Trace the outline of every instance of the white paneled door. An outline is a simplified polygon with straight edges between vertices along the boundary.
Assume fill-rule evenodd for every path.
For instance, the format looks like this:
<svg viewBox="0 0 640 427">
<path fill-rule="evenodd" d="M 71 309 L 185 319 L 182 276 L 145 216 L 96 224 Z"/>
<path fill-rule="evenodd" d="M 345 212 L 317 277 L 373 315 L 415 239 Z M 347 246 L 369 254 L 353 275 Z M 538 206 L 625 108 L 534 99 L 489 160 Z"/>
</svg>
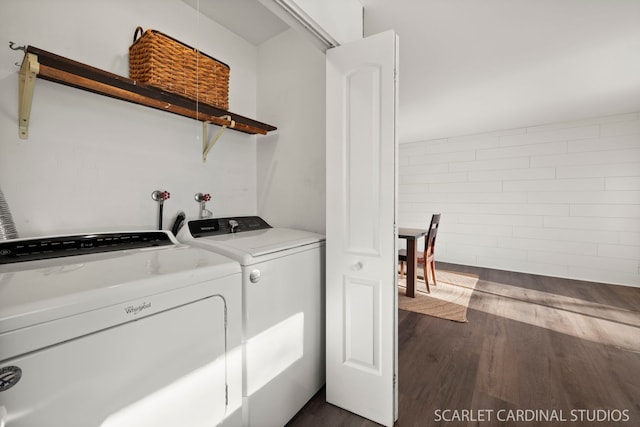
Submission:
<svg viewBox="0 0 640 427">
<path fill-rule="evenodd" d="M 327 50 L 327 244 L 326 248 L 327 268 L 327 358 L 326 387 L 327 401 L 383 425 L 392 426 L 397 417 L 397 277 L 396 244 L 397 190 L 396 91 L 397 35 L 393 30 Z"/>
</svg>

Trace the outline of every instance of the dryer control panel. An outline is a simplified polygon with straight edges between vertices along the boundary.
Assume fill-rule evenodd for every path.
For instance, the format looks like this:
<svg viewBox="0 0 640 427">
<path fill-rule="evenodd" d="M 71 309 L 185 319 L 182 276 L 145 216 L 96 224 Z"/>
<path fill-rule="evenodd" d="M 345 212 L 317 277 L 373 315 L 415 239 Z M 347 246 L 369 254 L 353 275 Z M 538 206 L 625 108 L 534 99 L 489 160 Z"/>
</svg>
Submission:
<svg viewBox="0 0 640 427">
<path fill-rule="evenodd" d="M 75 235 L 54 236 L 35 238 L 18 239 L 0 242 L 0 264 L 4 264 L 64 257 L 70 256 L 117 251 L 175 244 L 165 231 L 140 231 L 138 232 L 125 232 L 113 233 L 105 232 L 89 234 Z"/>
<path fill-rule="evenodd" d="M 245 232 L 272 228 L 268 223 L 258 216 L 245 216 L 243 217 L 232 217 L 205 219 L 189 221 L 188 226 L 191 235 L 195 238 L 214 235 L 218 235 Z"/>
</svg>

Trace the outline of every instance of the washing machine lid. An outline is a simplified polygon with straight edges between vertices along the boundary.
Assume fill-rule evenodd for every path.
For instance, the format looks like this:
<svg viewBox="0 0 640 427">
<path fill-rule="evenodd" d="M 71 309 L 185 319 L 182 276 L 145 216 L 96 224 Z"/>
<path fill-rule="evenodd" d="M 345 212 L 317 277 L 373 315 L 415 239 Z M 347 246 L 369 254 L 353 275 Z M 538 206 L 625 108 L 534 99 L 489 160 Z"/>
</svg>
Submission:
<svg viewBox="0 0 640 427">
<path fill-rule="evenodd" d="M 298 250 L 305 250 L 312 246 L 317 246 L 325 241 L 325 236 L 307 231 L 285 228 L 269 228 L 264 229 L 223 234 L 201 235 L 197 237 L 191 236 L 182 240 L 187 243 L 196 245 L 204 248 L 208 248 L 238 261 L 242 265 L 250 265 L 269 255 L 283 254 Z"/>
<path fill-rule="evenodd" d="M 162 244 L 124 249 L 116 245 L 112 251 L 89 251 L 82 255 L 52 256 L 47 258 L 21 261 L 0 263 L 0 334 L 26 327 L 173 290 L 207 281 L 240 273 L 239 263 L 221 255 L 180 244 L 168 232 L 161 232 L 168 236 Z M 0 253 L 9 256 L 8 251 L 17 244 L 41 246 L 42 241 L 54 242 L 59 240 L 81 242 L 77 245 L 81 253 L 85 248 L 92 249 L 89 240 L 105 237 L 100 232 L 89 235 L 75 236 L 52 236 L 34 239 L 21 239 L 8 242 L 0 242 Z M 148 232 L 132 232 L 138 235 Z M 121 236 L 127 233 L 115 233 Z M 114 233 L 107 233 L 113 238 Z"/>
</svg>

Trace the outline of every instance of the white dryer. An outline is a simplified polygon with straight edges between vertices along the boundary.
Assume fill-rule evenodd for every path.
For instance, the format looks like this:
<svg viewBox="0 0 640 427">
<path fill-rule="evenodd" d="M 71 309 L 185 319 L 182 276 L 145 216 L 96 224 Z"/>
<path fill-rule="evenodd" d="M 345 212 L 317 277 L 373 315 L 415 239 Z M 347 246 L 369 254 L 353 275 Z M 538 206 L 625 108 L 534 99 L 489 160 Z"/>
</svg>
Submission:
<svg viewBox="0 0 640 427">
<path fill-rule="evenodd" d="M 283 427 L 325 383 L 324 293 L 325 285 L 325 237 L 315 233 L 283 228 L 273 228 L 258 216 L 189 220 L 178 234 L 178 239 L 186 243 L 213 251 L 238 261 L 242 266 L 243 310 L 243 401 L 244 425 L 252 427 Z"/>
<path fill-rule="evenodd" d="M 87 427 L 144 426 L 155 427 L 241 425 L 241 271 L 238 263 L 226 257 L 178 243 L 170 233 L 158 231 L 58 236 L 0 242 L 0 418 L 0 425 L 10 427 L 43 426 Z"/>
</svg>

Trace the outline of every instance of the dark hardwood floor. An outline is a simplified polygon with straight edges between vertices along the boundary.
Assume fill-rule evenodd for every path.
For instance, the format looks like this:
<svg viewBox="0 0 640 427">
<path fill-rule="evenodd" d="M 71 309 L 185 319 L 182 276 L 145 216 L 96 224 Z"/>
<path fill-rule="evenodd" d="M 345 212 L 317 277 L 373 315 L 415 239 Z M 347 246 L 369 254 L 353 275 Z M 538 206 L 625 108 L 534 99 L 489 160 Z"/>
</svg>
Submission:
<svg viewBox="0 0 640 427">
<path fill-rule="evenodd" d="M 418 426 L 640 426 L 640 288 L 618 286 L 439 263 L 437 268 L 477 274 L 480 279 L 470 301 L 467 323 L 457 323 L 401 310 L 399 314 L 399 419 L 395 425 L 399 427 Z M 326 403 L 324 388 L 289 422 L 288 427 L 311 426 L 373 427 L 378 424 Z"/>
</svg>

